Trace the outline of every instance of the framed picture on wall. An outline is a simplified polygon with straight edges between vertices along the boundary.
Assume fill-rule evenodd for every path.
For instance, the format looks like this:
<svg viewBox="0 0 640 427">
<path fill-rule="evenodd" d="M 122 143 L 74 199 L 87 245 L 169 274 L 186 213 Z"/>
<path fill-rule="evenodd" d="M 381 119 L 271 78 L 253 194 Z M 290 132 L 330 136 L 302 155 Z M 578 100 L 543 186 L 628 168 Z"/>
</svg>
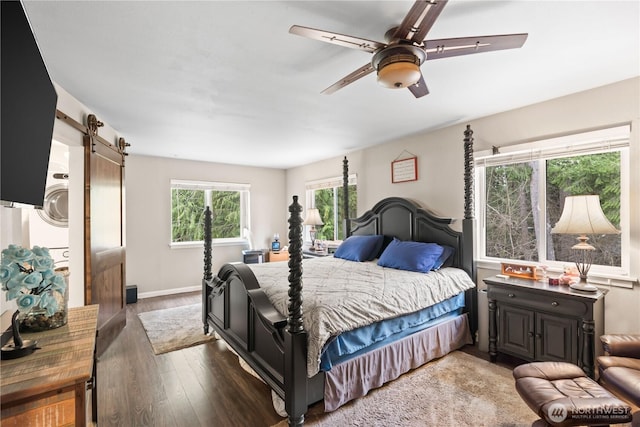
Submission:
<svg viewBox="0 0 640 427">
<path fill-rule="evenodd" d="M 412 157 L 393 161 L 391 165 L 392 183 L 406 182 L 411 181 L 417 181 L 417 157 Z"/>
</svg>

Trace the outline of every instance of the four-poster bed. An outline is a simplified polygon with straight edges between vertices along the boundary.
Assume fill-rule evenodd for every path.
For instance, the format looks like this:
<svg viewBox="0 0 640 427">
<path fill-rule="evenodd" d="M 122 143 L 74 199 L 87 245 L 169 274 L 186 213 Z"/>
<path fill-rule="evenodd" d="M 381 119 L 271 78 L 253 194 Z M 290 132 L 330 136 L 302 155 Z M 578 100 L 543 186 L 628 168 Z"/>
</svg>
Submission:
<svg viewBox="0 0 640 427">
<path fill-rule="evenodd" d="M 302 260 L 302 208 L 295 195 L 289 209 L 289 261 L 249 266 L 241 263 L 224 264 L 215 277 L 211 271 L 211 212 L 206 210 L 203 292 L 203 332 L 208 333 L 210 327 L 283 399 L 290 425 L 303 425 L 308 405 L 324 400 L 326 410 L 332 410 L 352 399 L 359 397 L 406 372 L 471 342 L 477 328 L 475 269 L 473 258 L 473 180 L 472 131 L 467 125 L 464 142 L 465 160 L 465 216 L 461 233 L 450 228 L 451 220 L 435 217 L 413 201 L 397 197 L 385 198 L 358 218 L 345 220 L 346 242 L 369 240 L 378 242 L 366 262 L 356 262 L 348 257 L 331 257 Z M 438 266 L 427 274 L 404 270 L 392 263 L 406 264 L 404 259 L 388 261 L 392 250 L 407 245 L 452 248 L 448 262 L 452 268 Z M 345 204 L 348 200 L 348 163 L 345 157 L 343 167 Z M 374 338 L 370 336 L 372 330 L 384 331 Z M 441 250 L 438 260 L 442 262 L 446 259 Z M 373 341 L 362 342 L 362 335 Z"/>
</svg>

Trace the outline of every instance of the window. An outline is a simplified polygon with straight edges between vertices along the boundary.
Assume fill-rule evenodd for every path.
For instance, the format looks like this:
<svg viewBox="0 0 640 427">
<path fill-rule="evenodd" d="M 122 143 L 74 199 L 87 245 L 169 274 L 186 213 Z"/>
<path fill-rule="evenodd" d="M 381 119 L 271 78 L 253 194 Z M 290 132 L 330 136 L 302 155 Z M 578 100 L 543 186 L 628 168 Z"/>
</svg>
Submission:
<svg viewBox="0 0 640 427">
<path fill-rule="evenodd" d="M 204 239 L 204 212 L 206 205 L 212 209 L 212 239 L 218 243 L 231 242 L 241 242 L 245 236 L 244 230 L 249 226 L 249 184 L 244 184 L 171 180 L 171 244 L 201 243 Z"/>
<path fill-rule="evenodd" d="M 477 210 L 481 224 L 479 236 L 480 257 L 487 259 L 528 261 L 552 265 L 573 263 L 575 255 L 571 249 L 576 242 L 576 235 L 551 234 L 551 230 L 561 216 L 565 196 L 588 194 L 599 195 L 602 209 L 607 217 L 622 233 L 615 235 L 589 235 L 589 243 L 595 247 L 593 264 L 600 272 L 613 274 L 628 272 L 629 246 L 628 170 L 629 126 L 622 126 L 573 136 L 508 147 L 501 154 L 478 153 L 476 160 L 479 187 L 478 202 L 481 207 Z"/>
<path fill-rule="evenodd" d="M 317 232 L 316 239 L 323 240 L 341 240 L 345 239 L 343 223 L 344 216 L 343 187 L 342 177 L 336 177 L 312 182 L 306 184 L 307 194 L 307 206 L 317 208 L 319 212 L 324 225 L 316 227 Z M 355 218 L 357 214 L 357 178 L 355 174 L 349 176 L 349 187 L 348 218 Z"/>
</svg>

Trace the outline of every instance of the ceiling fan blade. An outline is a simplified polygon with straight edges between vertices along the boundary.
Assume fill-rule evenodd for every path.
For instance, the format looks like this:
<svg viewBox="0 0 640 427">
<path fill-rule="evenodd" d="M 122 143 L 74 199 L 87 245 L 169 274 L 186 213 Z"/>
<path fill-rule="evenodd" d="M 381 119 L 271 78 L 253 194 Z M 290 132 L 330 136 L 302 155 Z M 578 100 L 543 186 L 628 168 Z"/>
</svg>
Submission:
<svg viewBox="0 0 640 427">
<path fill-rule="evenodd" d="M 528 34 L 525 33 L 521 34 L 515 34 L 472 37 L 455 38 L 432 40 L 425 40 L 425 52 L 428 54 L 426 60 L 432 60 L 442 58 L 499 50 L 518 48 L 522 47 L 527 38 Z"/>
<path fill-rule="evenodd" d="M 423 76 L 421 74 L 421 76 L 418 82 L 413 85 L 409 86 L 408 88 L 416 98 L 419 98 L 428 94 L 429 92 Z"/>
<path fill-rule="evenodd" d="M 384 43 L 347 35 L 295 25 L 294 25 L 289 29 L 289 33 L 301 36 L 349 48 L 361 50 L 372 53 L 379 49 L 388 46 Z"/>
<path fill-rule="evenodd" d="M 418 43 L 422 43 L 438 16 L 446 5 L 447 0 L 417 0 L 409 11 L 400 25 L 395 32 L 393 38 L 398 39 L 409 40 Z"/>
<path fill-rule="evenodd" d="M 324 90 L 320 93 L 325 94 L 331 94 L 353 82 L 369 74 L 374 71 L 374 68 L 370 62 L 364 66 L 358 69 Z"/>
</svg>

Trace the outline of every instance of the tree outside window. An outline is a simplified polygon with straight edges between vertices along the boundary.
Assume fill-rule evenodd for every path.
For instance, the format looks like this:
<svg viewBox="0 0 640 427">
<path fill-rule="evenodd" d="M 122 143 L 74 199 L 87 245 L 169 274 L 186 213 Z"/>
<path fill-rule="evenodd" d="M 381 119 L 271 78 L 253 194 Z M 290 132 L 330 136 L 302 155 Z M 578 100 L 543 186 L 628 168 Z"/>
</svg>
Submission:
<svg viewBox="0 0 640 427">
<path fill-rule="evenodd" d="M 316 239 L 323 240 L 341 240 L 345 239 L 343 222 L 345 217 L 343 212 L 344 210 L 344 201 L 343 188 L 340 186 L 332 186 L 332 187 L 313 190 L 313 196 L 314 206 L 318 209 L 324 225 L 316 227 Z M 355 218 L 357 214 L 357 184 L 349 185 L 349 207 L 348 218 Z"/>
<path fill-rule="evenodd" d="M 535 233 L 535 217 L 533 213 L 531 192 L 534 187 L 532 183 L 532 176 L 536 165 L 531 163 L 520 163 L 513 165 L 503 165 L 486 168 L 486 255 L 490 257 L 519 260 L 538 261 L 537 248 Z"/>
<path fill-rule="evenodd" d="M 203 223 L 204 219 L 205 197 L 203 190 L 197 190 L 173 188 L 171 192 L 172 200 L 172 242 L 181 242 L 204 241 L 204 236 Z"/>
<path fill-rule="evenodd" d="M 620 162 L 620 152 L 605 153 L 549 160 L 547 162 L 547 213 L 550 224 L 555 224 L 559 219 L 562 212 L 564 197 L 569 196 L 587 194 L 594 194 L 599 195 L 602 209 L 605 215 L 616 228 L 620 229 L 621 187 Z M 596 248 L 593 254 L 593 263 L 597 265 L 614 266 L 621 266 L 621 234 L 610 234 L 606 235 L 589 235 L 589 243 Z M 547 259 L 562 261 L 573 260 L 570 247 L 577 243 L 575 236 L 558 234 L 551 234 L 551 243 L 547 248 Z"/>
<path fill-rule="evenodd" d="M 551 234 L 551 230 L 560 217 L 566 196 L 589 194 L 599 195 L 603 211 L 609 220 L 619 228 L 620 224 L 621 190 L 621 151 L 608 152 L 538 160 L 485 167 L 486 231 L 484 238 L 486 256 L 494 258 L 542 262 L 549 261 L 569 262 L 575 260 L 571 248 L 577 241 L 573 235 Z M 620 267 L 622 255 L 621 235 L 604 235 L 600 236 L 588 236 L 592 245 L 596 247 L 593 264 Z M 545 248 L 539 246 L 546 243 Z"/>
<path fill-rule="evenodd" d="M 171 196 L 171 211 L 172 243 L 202 242 L 204 238 L 204 211 L 206 206 L 210 206 L 212 213 L 212 239 L 223 240 L 227 239 L 235 240 L 243 238 L 242 231 L 248 222 L 248 185 L 240 184 L 211 183 L 180 181 L 172 181 Z"/>
</svg>

